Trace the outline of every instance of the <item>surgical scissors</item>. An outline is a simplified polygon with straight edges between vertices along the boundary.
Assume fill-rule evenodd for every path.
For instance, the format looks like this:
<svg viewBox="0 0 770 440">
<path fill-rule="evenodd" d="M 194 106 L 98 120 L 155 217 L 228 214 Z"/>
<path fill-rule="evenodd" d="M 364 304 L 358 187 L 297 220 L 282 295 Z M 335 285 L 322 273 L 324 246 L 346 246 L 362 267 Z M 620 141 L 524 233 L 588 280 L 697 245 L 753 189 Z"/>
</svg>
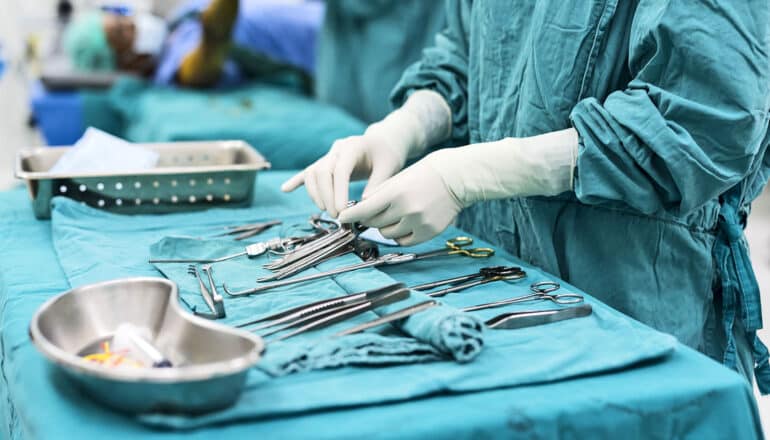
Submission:
<svg viewBox="0 0 770 440">
<path fill-rule="evenodd" d="M 224 290 L 229 296 L 244 296 L 278 287 L 300 283 L 357 270 L 361 269 L 386 265 L 394 265 L 441 256 L 457 255 L 475 258 L 487 258 L 494 255 L 494 249 L 485 247 L 473 248 L 466 248 L 474 242 L 470 237 L 461 236 L 446 241 L 444 248 L 422 253 L 390 253 L 371 260 L 301 277 L 268 283 L 253 288 L 240 291 L 230 291 L 226 284 L 222 286 Z M 270 280 L 269 277 L 256 280 L 262 282 Z"/>
<path fill-rule="evenodd" d="M 467 275 L 410 287 L 412 290 L 423 291 L 446 285 L 452 285 L 451 287 L 427 293 L 427 296 L 434 297 L 442 297 L 450 293 L 461 291 L 470 288 L 496 281 L 512 281 L 521 279 L 526 277 L 526 273 L 520 267 L 510 266 L 494 266 L 482 268 L 477 272 Z"/>
<path fill-rule="evenodd" d="M 477 305 L 461 309 L 462 311 L 467 312 L 499 307 L 511 304 L 533 301 L 549 301 L 561 305 L 575 304 L 583 302 L 585 298 L 581 295 L 572 293 L 554 294 L 551 293 L 560 289 L 560 284 L 552 281 L 542 281 L 531 285 L 530 288 L 531 293 L 529 294 L 504 300 Z"/>
</svg>

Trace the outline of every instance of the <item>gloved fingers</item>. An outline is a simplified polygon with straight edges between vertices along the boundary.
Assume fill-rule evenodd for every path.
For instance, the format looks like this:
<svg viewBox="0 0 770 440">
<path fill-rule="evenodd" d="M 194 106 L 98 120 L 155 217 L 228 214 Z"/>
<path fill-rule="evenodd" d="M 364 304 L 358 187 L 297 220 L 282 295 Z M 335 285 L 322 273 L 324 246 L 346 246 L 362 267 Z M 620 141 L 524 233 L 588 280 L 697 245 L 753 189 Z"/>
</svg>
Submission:
<svg viewBox="0 0 770 440">
<path fill-rule="evenodd" d="M 352 207 L 347 208 L 340 212 L 339 221 L 343 223 L 347 223 L 360 222 L 368 226 L 374 226 L 369 224 L 369 220 L 386 210 L 390 205 L 391 198 L 387 191 L 378 191 L 369 197 L 364 199 Z M 393 223 L 398 219 L 393 219 L 383 225 Z"/>
<path fill-rule="evenodd" d="M 318 187 L 318 193 L 326 211 L 334 218 L 339 214 L 335 207 L 335 192 L 333 182 L 333 176 L 327 167 L 322 167 L 317 171 L 316 176 Z"/>
<path fill-rule="evenodd" d="M 303 170 L 290 178 L 284 182 L 281 186 L 281 191 L 286 192 L 291 192 L 301 186 L 305 183 L 305 176 L 306 170 Z"/>
<path fill-rule="evenodd" d="M 362 198 L 366 198 L 372 194 L 381 184 L 390 178 L 393 174 L 390 168 L 384 164 L 380 164 L 374 163 L 372 166 L 372 171 L 369 177 L 368 182 L 363 192 Z"/>
<path fill-rule="evenodd" d="M 380 232 L 384 237 L 393 239 L 397 239 L 408 236 L 412 233 L 412 228 L 405 219 L 400 219 L 398 222 L 384 226 L 379 228 Z"/>
<path fill-rule="evenodd" d="M 318 186 L 316 173 L 314 168 L 314 170 L 309 170 L 306 176 L 305 181 L 305 187 L 309 196 L 315 205 L 321 210 L 325 210 L 325 206 L 323 205 L 323 201 L 320 196 Z"/>
<path fill-rule="evenodd" d="M 399 238 L 393 238 L 397 243 L 402 246 L 411 246 L 419 244 L 431 239 L 441 233 L 430 228 L 415 228 L 409 235 L 403 236 Z"/>
<path fill-rule="evenodd" d="M 333 174 L 334 198 L 334 207 L 336 208 L 336 212 L 339 213 L 346 209 L 349 199 L 349 185 L 351 176 L 356 164 L 355 158 L 351 155 L 342 155 L 337 162 L 334 168 Z"/>
<path fill-rule="evenodd" d="M 410 233 L 410 234 L 403 236 L 404 237 L 394 238 L 394 240 L 401 246 L 411 246 L 419 243 L 420 242 L 415 239 L 415 235 L 414 233 Z"/>
<path fill-rule="evenodd" d="M 393 200 L 386 205 L 382 211 L 371 216 L 367 219 L 360 222 L 368 226 L 378 228 L 385 228 L 392 225 L 396 225 L 403 220 L 403 216 L 397 206 L 394 207 Z"/>
</svg>

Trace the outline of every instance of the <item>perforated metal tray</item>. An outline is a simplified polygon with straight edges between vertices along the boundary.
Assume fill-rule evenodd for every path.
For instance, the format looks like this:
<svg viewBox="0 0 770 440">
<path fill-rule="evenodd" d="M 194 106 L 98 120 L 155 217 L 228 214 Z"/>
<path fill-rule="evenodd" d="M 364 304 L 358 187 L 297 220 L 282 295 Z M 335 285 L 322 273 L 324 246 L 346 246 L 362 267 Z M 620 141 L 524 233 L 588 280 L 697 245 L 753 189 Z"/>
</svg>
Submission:
<svg viewBox="0 0 770 440">
<path fill-rule="evenodd" d="M 205 141 L 201 142 L 176 142 L 139 145 L 158 152 L 160 156 L 158 166 L 152 170 L 128 171 L 113 174 L 93 173 L 59 174 L 48 172 L 58 160 L 70 147 L 49 148 L 44 147 L 21 151 L 17 156 L 15 176 L 26 181 L 32 201 L 35 217 L 42 219 L 50 217 L 50 202 L 54 196 L 64 196 L 97 208 L 124 214 L 164 213 L 203 209 L 215 206 L 244 206 L 251 203 L 257 171 L 270 168 L 270 163 L 250 145 L 241 141 Z"/>
</svg>

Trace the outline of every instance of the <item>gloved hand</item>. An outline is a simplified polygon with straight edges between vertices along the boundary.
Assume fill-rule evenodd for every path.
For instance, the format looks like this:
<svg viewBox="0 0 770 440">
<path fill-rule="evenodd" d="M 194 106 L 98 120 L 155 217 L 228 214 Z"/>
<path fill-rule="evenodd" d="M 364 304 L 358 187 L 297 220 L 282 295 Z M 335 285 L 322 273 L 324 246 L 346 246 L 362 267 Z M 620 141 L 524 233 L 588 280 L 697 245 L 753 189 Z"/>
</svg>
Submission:
<svg viewBox="0 0 770 440">
<path fill-rule="evenodd" d="M 363 197 L 368 196 L 377 186 L 403 168 L 408 158 L 421 154 L 427 146 L 440 142 L 448 137 L 451 126 L 451 114 L 447 105 L 443 98 L 435 92 L 425 90 L 415 92 L 401 108 L 391 113 L 383 120 L 368 127 L 363 135 L 350 137 L 336 141 L 328 153 L 323 157 L 284 183 L 281 188 L 283 192 L 289 192 L 304 184 L 310 197 L 317 206 L 334 217 L 347 206 L 350 180 L 369 178 Z"/>
<path fill-rule="evenodd" d="M 498 141 L 441 150 L 433 153 L 386 181 L 375 191 L 356 205 L 342 211 L 338 217 L 342 223 L 359 222 L 367 226 L 380 228 L 381 235 L 395 240 L 402 245 L 412 245 L 432 238 L 451 224 L 461 209 L 481 200 L 541 195 L 548 196 L 571 190 L 578 145 L 578 134 L 573 128 L 527 138 L 508 138 Z"/>
</svg>

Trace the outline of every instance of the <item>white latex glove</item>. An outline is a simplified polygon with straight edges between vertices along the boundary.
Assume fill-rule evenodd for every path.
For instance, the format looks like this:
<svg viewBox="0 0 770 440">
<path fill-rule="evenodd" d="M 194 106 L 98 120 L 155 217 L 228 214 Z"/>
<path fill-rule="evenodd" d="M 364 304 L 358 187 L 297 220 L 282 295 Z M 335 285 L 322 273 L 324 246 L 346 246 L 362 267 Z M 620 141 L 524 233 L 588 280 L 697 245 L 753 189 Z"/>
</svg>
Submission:
<svg viewBox="0 0 770 440">
<path fill-rule="evenodd" d="M 432 238 L 451 224 L 461 209 L 481 200 L 541 195 L 548 196 L 571 190 L 578 146 L 578 134 L 573 128 L 527 138 L 508 138 L 498 141 L 441 150 L 433 153 L 386 181 L 375 191 L 356 205 L 342 211 L 338 217 L 342 223 L 359 222 L 367 226 L 379 228 L 383 236 L 395 239 L 400 245 L 412 245 Z"/>
<path fill-rule="evenodd" d="M 403 106 L 390 114 L 383 120 L 368 127 L 363 135 L 349 137 L 336 141 L 326 155 L 284 183 L 281 188 L 283 192 L 290 192 L 304 184 L 309 195 L 313 201 L 321 210 L 326 210 L 333 218 L 346 207 L 348 202 L 350 181 L 368 178 L 368 182 L 364 192 L 364 198 L 384 181 L 395 174 L 403 168 L 408 158 L 419 155 L 429 146 L 440 142 L 448 137 L 451 126 L 451 113 L 443 97 L 435 92 L 426 90 L 414 92 Z"/>
</svg>

